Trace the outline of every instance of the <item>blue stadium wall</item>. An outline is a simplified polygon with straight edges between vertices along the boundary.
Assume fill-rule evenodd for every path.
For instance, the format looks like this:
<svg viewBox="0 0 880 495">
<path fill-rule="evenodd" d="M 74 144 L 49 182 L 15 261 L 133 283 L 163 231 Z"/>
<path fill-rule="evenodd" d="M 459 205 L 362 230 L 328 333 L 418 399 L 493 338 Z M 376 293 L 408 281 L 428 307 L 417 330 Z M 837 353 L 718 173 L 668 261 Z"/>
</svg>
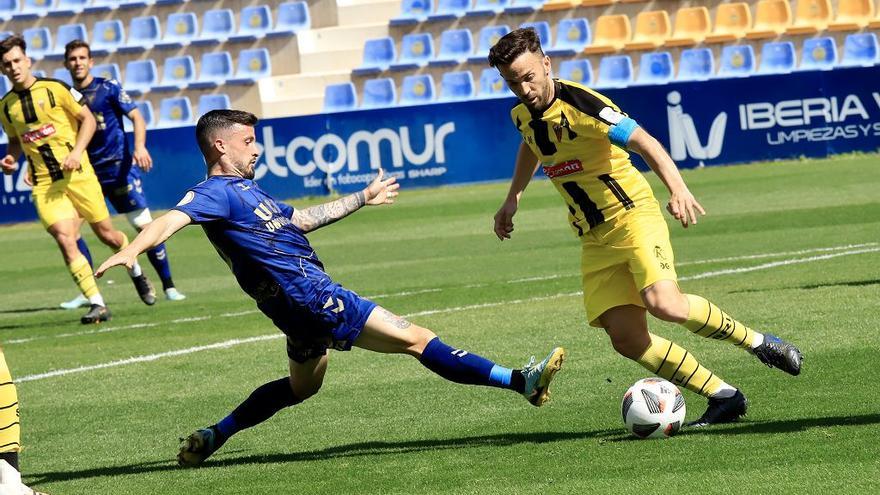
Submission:
<svg viewBox="0 0 880 495">
<path fill-rule="evenodd" d="M 880 142 L 880 66 L 826 71 L 625 88 L 603 91 L 665 145 L 681 168 L 800 157 L 821 157 L 851 151 L 878 151 Z M 398 177 L 404 187 L 422 187 L 509 179 L 520 139 L 508 116 L 515 101 L 513 97 L 263 120 L 258 126 L 257 137 L 264 150 L 257 167 L 257 179 L 267 192 L 283 199 L 334 192 L 344 193 L 361 189 L 380 165 Z M 193 127 L 151 130 L 147 140 L 156 168 L 143 179 L 151 206 L 155 209 L 170 208 L 181 198 L 187 188 L 205 178 L 204 163 L 195 143 Z M 37 218 L 21 173 L 4 177 L 0 199 L 0 223 L 27 221 Z"/>
</svg>

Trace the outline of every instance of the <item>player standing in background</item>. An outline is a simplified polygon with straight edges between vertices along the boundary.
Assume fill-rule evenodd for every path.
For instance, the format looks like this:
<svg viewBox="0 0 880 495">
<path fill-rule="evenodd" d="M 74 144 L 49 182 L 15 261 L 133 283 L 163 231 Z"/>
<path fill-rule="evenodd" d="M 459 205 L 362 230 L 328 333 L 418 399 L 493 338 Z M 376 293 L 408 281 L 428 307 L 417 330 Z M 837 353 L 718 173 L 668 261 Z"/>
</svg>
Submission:
<svg viewBox="0 0 880 495">
<path fill-rule="evenodd" d="M 460 383 L 490 386 L 518 391 L 534 406 L 541 406 L 548 399 L 550 382 L 563 363 L 564 350 L 556 347 L 541 363 L 533 360 L 520 371 L 502 367 L 482 357 L 444 344 L 433 332 L 401 318 L 331 281 L 304 234 L 341 219 L 367 205 L 392 204 L 399 188 L 393 177 L 383 181 L 382 171 L 363 191 L 320 205 L 300 210 L 274 200 L 253 181 L 254 167 L 259 155 L 254 130 L 258 119 L 251 113 L 234 110 L 213 110 L 200 118 L 196 127 L 197 139 L 208 167 L 208 178 L 188 191 L 178 205 L 143 230 L 129 247 L 112 256 L 97 269 L 98 277 L 110 267 L 130 264 L 141 252 L 165 240 L 189 223 L 199 223 L 222 258 L 227 262 L 242 289 L 256 301 L 259 309 L 286 335 L 290 375 L 262 385 L 224 419 L 210 427 L 196 431 L 183 441 L 177 458 L 181 465 L 195 466 L 203 462 L 236 432 L 263 422 L 282 409 L 299 403 L 319 392 L 328 363 L 327 349 L 348 350 L 353 346 L 382 353 L 404 353 L 419 359 L 422 365 L 446 379 Z"/>
<path fill-rule="evenodd" d="M 139 232 L 153 220 L 142 189 L 139 168 L 148 173 L 152 166 L 152 159 L 146 148 L 146 123 L 136 105 L 116 80 L 94 77 L 90 72 L 94 64 L 89 45 L 80 39 L 68 43 L 65 48 L 65 66 L 69 72 L 77 90 L 81 92 L 97 123 L 97 129 L 87 148 L 88 155 L 100 183 L 104 195 L 118 213 L 124 214 L 134 229 Z M 181 301 L 186 297 L 175 288 L 164 243 L 147 251 L 147 257 L 160 277 L 166 298 L 172 301 Z M 130 152 L 123 126 L 123 114 L 132 120 L 134 131 L 134 151 Z M 73 309 L 87 303 L 80 295 L 61 306 L 67 309 Z M 91 261 L 91 256 L 84 240 L 78 235 L 77 244 L 81 252 Z"/>
<path fill-rule="evenodd" d="M 770 334 L 761 334 L 738 322 L 703 297 L 682 293 L 678 287 L 668 229 L 652 190 L 642 174 L 630 162 L 627 149 L 641 155 L 671 193 L 667 209 L 685 227 L 697 221 L 697 212 L 706 214 L 687 187 L 671 158 L 657 141 L 604 96 L 578 84 L 551 78 L 551 66 L 534 29 L 518 29 L 502 37 L 490 51 L 488 63 L 497 69 L 520 101 L 510 114 L 522 139 L 508 196 L 495 216 L 495 234 L 502 240 L 510 238 L 521 195 L 540 165 L 563 197 L 569 212 L 568 221 L 582 242 L 582 268 L 584 301 L 589 325 L 604 328 L 615 350 L 661 377 L 708 398 L 709 408 L 691 427 L 734 421 L 746 413 L 747 402 L 742 392 L 721 380 L 681 347 L 648 331 L 646 310 L 659 319 L 680 324 L 700 336 L 726 341 L 754 354 L 763 363 L 797 376 L 801 368 L 801 354 L 796 347 Z"/>
<path fill-rule="evenodd" d="M 102 242 L 116 251 L 129 244 L 126 235 L 113 227 L 99 184 L 85 150 L 95 130 L 96 122 L 88 108 L 81 103 L 82 95 L 62 82 L 34 77 L 31 71 L 31 60 L 26 54 L 26 43 L 20 36 L 14 35 L 0 42 L 1 71 L 12 83 L 12 90 L 0 100 L 0 120 L 9 138 L 6 156 L 0 162 L 0 167 L 6 175 L 16 172 L 22 151 L 26 155 L 29 165 L 28 176 L 33 186 L 32 197 L 42 224 L 57 242 L 69 270 L 82 293 L 89 300 L 90 310 L 80 319 L 83 324 L 109 320 L 110 313 L 99 291 L 89 262 L 79 250 L 76 241 L 81 217 L 85 219 Z M 135 260 L 129 272 L 142 299 L 149 295 L 152 289 Z"/>
</svg>

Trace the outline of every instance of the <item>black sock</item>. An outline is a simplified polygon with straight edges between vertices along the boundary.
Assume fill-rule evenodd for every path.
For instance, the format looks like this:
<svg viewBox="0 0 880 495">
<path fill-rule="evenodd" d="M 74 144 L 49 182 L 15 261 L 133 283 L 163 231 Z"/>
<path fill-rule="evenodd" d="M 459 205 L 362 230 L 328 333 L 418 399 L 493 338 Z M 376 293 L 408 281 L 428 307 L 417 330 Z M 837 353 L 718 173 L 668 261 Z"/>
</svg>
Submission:
<svg viewBox="0 0 880 495">
<path fill-rule="evenodd" d="M 0 455 L 0 460 L 5 460 L 13 467 L 18 471 L 19 469 L 19 452 L 2 452 Z"/>
<path fill-rule="evenodd" d="M 251 395 L 226 417 L 214 426 L 215 431 L 221 435 L 224 441 L 239 431 L 256 425 L 268 419 L 280 410 L 302 402 L 293 394 L 288 376 L 262 385 L 253 391 Z"/>
<path fill-rule="evenodd" d="M 519 393 L 523 393 L 525 389 L 525 378 L 520 370 L 514 370 L 511 377 L 511 388 Z"/>
</svg>

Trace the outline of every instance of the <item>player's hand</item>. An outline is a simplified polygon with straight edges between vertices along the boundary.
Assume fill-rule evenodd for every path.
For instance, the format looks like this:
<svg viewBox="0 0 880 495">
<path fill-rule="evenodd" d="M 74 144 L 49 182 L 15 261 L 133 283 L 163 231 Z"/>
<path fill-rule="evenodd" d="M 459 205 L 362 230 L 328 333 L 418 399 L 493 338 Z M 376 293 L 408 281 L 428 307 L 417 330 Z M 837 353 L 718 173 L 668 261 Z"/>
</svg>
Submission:
<svg viewBox="0 0 880 495">
<path fill-rule="evenodd" d="M 384 170 L 380 168 L 377 177 L 364 190 L 365 199 L 367 205 L 372 205 L 393 204 L 395 199 L 399 193 L 398 191 L 400 186 L 396 181 L 396 177 L 392 176 L 384 180 Z"/>
<path fill-rule="evenodd" d="M 12 155 L 7 154 L 0 162 L 0 167 L 5 175 L 9 175 L 15 172 L 18 168 L 18 164 Z"/>
<path fill-rule="evenodd" d="M 25 173 L 24 182 L 27 186 L 32 187 L 33 187 L 33 178 L 32 178 L 30 169 L 27 169 Z"/>
<path fill-rule="evenodd" d="M 683 227 L 686 228 L 691 224 L 697 224 L 697 213 L 704 215 L 706 214 L 705 210 L 697 201 L 690 191 L 686 189 L 683 191 L 677 191 L 672 193 L 666 208 L 673 216 L 676 220 L 680 221 Z"/>
<path fill-rule="evenodd" d="M 132 157 L 134 162 L 139 168 L 145 172 L 149 172 L 151 169 L 153 164 L 152 159 L 149 153 L 146 148 L 143 147 L 139 148 L 135 148 Z"/>
<path fill-rule="evenodd" d="M 123 265 L 127 268 L 131 269 L 136 260 L 136 256 L 126 253 L 125 249 L 116 253 L 101 264 L 95 272 L 95 277 L 99 278 L 102 277 L 105 271 L 113 267 Z"/>
<path fill-rule="evenodd" d="M 81 153 L 71 152 L 62 160 L 61 164 L 61 168 L 66 171 L 73 171 L 81 169 Z"/>
<path fill-rule="evenodd" d="M 494 231 L 499 240 L 510 239 L 514 229 L 513 218 L 518 208 L 518 201 L 514 199 L 507 199 L 494 216 Z"/>
</svg>

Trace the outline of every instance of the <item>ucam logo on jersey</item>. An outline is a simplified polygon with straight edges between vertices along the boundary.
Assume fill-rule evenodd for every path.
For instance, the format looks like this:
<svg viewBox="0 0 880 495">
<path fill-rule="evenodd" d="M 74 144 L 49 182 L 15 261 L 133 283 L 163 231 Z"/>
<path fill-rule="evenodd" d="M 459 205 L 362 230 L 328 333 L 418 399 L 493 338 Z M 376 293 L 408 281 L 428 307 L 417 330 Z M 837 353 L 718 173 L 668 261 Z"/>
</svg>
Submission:
<svg viewBox="0 0 880 495">
<path fill-rule="evenodd" d="M 584 170 L 580 160 L 576 159 L 553 165 L 544 165 L 543 170 L 546 176 L 550 178 L 555 178 L 569 175 L 581 172 Z"/>
</svg>

